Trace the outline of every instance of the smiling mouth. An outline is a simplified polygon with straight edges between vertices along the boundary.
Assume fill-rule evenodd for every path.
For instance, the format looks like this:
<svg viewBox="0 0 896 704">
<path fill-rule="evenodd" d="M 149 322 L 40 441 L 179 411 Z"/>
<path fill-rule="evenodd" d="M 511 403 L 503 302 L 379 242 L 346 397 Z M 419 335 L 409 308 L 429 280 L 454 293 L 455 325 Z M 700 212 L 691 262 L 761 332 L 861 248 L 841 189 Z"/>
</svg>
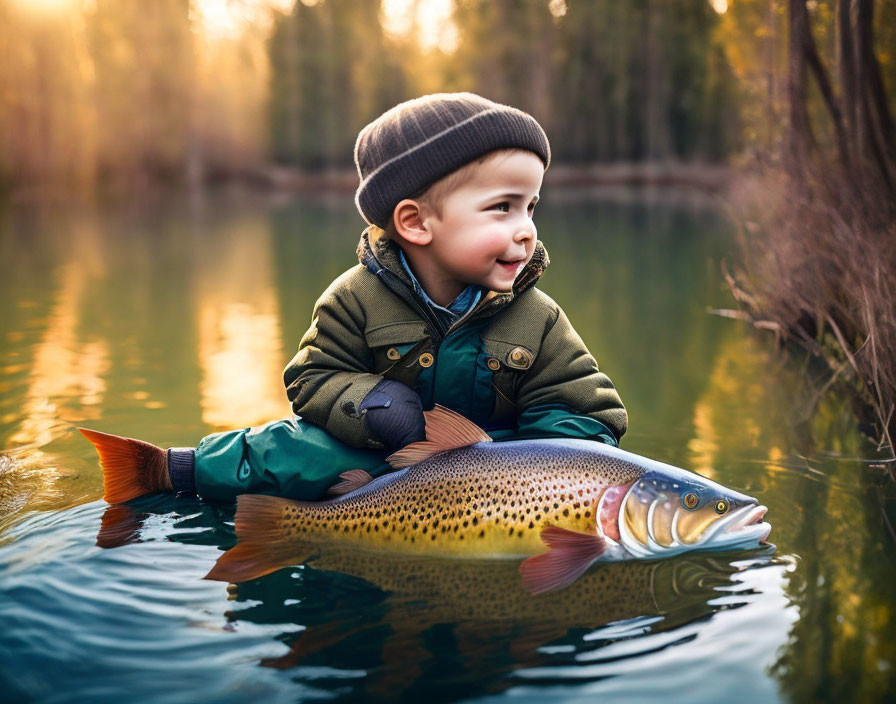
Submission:
<svg viewBox="0 0 896 704">
<path fill-rule="evenodd" d="M 523 259 L 517 260 L 506 260 L 496 259 L 497 263 L 506 266 L 517 266 L 523 263 Z"/>
</svg>

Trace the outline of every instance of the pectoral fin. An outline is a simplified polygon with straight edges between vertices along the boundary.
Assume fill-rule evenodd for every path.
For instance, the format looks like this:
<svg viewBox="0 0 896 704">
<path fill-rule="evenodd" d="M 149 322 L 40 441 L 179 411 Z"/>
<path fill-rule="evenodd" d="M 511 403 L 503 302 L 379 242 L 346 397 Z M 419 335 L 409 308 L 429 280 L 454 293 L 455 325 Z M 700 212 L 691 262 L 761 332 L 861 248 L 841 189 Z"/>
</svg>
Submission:
<svg viewBox="0 0 896 704">
<path fill-rule="evenodd" d="M 548 526 L 541 531 L 541 538 L 549 548 L 547 552 L 528 558 L 519 566 L 525 588 L 533 594 L 538 594 L 567 586 L 580 577 L 596 559 L 604 553 L 607 544 L 600 535 L 582 533 L 555 526 Z"/>
<path fill-rule="evenodd" d="M 328 489 L 327 494 L 334 496 L 340 496 L 348 493 L 368 484 L 373 478 L 366 470 L 356 469 L 344 472 L 338 476 L 343 480 L 335 484 Z"/>
</svg>

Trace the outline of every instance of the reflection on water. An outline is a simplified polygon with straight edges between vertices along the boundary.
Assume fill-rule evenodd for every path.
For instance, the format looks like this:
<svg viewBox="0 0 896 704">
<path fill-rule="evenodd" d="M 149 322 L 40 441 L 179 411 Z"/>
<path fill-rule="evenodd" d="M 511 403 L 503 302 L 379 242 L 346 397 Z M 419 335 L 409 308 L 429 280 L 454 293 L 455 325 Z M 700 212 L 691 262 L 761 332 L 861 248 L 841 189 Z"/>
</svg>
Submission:
<svg viewBox="0 0 896 704">
<path fill-rule="evenodd" d="M 717 264 L 730 250 L 729 228 L 715 212 L 700 204 L 563 198 L 548 191 L 539 210 L 539 231 L 553 258 L 541 286 L 561 304 L 622 395 L 632 419 L 624 448 L 697 470 L 768 505 L 776 558 L 745 554 L 692 555 L 661 562 L 598 566 L 566 590 L 534 597 L 520 591 L 516 563 L 409 560 L 336 551 L 232 589 L 200 579 L 232 542 L 232 508 L 158 496 L 125 508 L 104 506 L 96 456 L 71 429 L 78 423 L 167 445 L 190 445 L 211 431 L 255 423 L 288 413 L 280 375 L 308 323 L 313 302 L 333 278 L 353 264 L 360 223 L 351 207 L 299 200 L 275 205 L 228 197 L 190 204 L 164 199 L 147 209 L 0 210 L 0 449 L 0 504 L 0 686 L 13 700 L 104 701 L 125 690 L 136 701 L 403 697 L 410 700 L 529 698 L 702 701 L 723 696 L 761 701 L 883 701 L 896 691 L 894 489 L 852 420 L 847 399 L 809 399 L 800 382 L 806 372 L 738 323 L 709 316 L 705 309 L 729 305 Z"/>
<path fill-rule="evenodd" d="M 70 262 L 62 269 L 58 298 L 46 316 L 46 328 L 34 352 L 33 361 L 28 372 L 28 383 L 20 409 L 18 427 L 9 440 L 15 445 L 32 445 L 37 448 L 50 444 L 59 434 L 60 415 L 56 402 L 69 403 L 72 410 L 78 408 L 80 412 L 69 413 L 69 418 L 77 422 L 91 420 L 99 416 L 98 407 L 103 401 L 105 386 L 104 377 L 109 365 L 107 341 L 101 340 L 81 340 L 78 334 L 79 311 L 87 281 L 91 276 L 89 263 Z"/>
<path fill-rule="evenodd" d="M 894 695 L 896 652 L 893 584 L 896 577 L 893 539 L 885 525 L 893 516 L 893 494 L 890 480 L 852 462 L 834 459 L 808 468 L 824 473 L 821 481 L 807 481 L 791 474 L 777 473 L 770 478 L 770 491 L 786 494 L 792 518 L 792 550 L 801 557 L 799 568 L 787 579 L 786 594 L 800 610 L 800 618 L 789 634 L 787 647 L 783 649 L 771 672 L 781 680 L 784 691 L 795 701 L 829 700 L 877 701 L 886 693 Z"/>
<path fill-rule="evenodd" d="M 281 342 L 280 317 L 277 298 L 273 286 L 270 233 L 261 221 L 254 220 L 238 228 L 227 228 L 220 231 L 213 256 L 202 260 L 197 281 L 198 354 L 202 375 L 199 389 L 202 422 L 220 430 L 255 425 L 289 414 L 290 410 L 284 394 L 282 376 L 285 355 Z"/>
<path fill-rule="evenodd" d="M 66 462 L 44 448 L 69 432 L 72 422 L 86 422 L 98 418 L 106 389 L 105 377 L 109 364 L 108 341 L 81 334 L 82 305 L 90 283 L 103 275 L 103 255 L 98 251 L 95 230 L 89 227 L 80 227 L 75 230 L 69 258 L 47 282 L 47 308 L 29 297 L 15 298 L 8 303 L 18 306 L 21 315 L 6 332 L 8 341 L 17 342 L 34 339 L 30 363 L 22 361 L 20 350 L 15 350 L 6 360 L 15 360 L 3 368 L 4 382 L 3 423 L 11 430 L 6 446 L 14 448 L 13 457 L 5 459 L 1 472 L 6 479 L 0 483 L 0 520 L 29 501 L 58 500 L 64 496 L 55 484 L 60 475 L 69 474 L 57 464 Z M 5 379 L 17 379 L 18 387 L 13 394 L 13 382 Z"/>
<path fill-rule="evenodd" d="M 754 337 L 741 334 L 733 326 L 722 339 L 710 370 L 707 386 L 694 406 L 694 437 L 688 442 L 691 464 L 697 472 L 711 476 L 717 467 L 731 467 L 733 458 L 764 456 L 781 459 L 782 449 L 792 440 L 793 430 L 788 411 L 797 405 L 786 397 L 792 393 L 796 380 L 780 361 L 776 364 L 768 350 Z M 781 384 L 780 379 L 789 377 L 791 384 Z"/>
<path fill-rule="evenodd" d="M 561 593 L 532 597 L 521 588 L 517 562 L 382 559 L 372 554 L 323 555 L 302 572 L 283 571 L 268 579 L 240 586 L 231 592 L 237 604 L 227 617 L 237 628 L 244 624 L 297 624 L 304 630 L 286 629 L 279 639 L 290 649 L 286 654 L 264 660 L 261 665 L 282 669 L 324 665 L 353 668 L 353 643 L 381 652 L 381 664 L 365 683 L 365 693 L 380 697 L 413 694 L 432 695 L 432 678 L 445 679 L 445 673 L 431 673 L 446 648 L 451 652 L 454 686 L 472 693 L 483 686 L 494 691 L 510 686 L 509 678 L 501 685 L 495 682 L 523 669 L 531 679 L 535 668 L 560 666 L 576 660 L 558 656 L 563 643 L 573 644 L 573 649 L 587 648 L 590 661 L 603 648 L 628 638 L 666 632 L 710 616 L 718 608 L 710 603 L 726 586 L 728 597 L 749 592 L 730 580 L 738 570 L 723 560 L 694 556 L 657 563 L 630 563 L 598 566 Z M 383 596 L 366 585 L 354 584 L 352 597 L 323 615 L 309 596 L 334 589 L 325 585 L 345 580 L 333 572 L 353 575 L 380 589 Z M 627 657 L 637 657 L 642 648 L 630 648 Z M 728 608 L 746 605 L 747 601 L 729 602 Z M 541 676 L 551 679 L 550 669 Z"/>
</svg>

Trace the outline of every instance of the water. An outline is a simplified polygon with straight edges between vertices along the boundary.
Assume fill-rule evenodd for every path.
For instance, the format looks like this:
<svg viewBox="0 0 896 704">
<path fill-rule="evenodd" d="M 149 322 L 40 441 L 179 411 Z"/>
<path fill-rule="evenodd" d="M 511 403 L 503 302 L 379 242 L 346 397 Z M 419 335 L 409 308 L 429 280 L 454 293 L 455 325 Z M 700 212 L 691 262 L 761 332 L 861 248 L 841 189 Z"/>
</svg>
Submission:
<svg viewBox="0 0 896 704">
<path fill-rule="evenodd" d="M 515 563 L 390 559 L 333 553 L 235 588 L 200 579 L 232 540 L 232 508 L 158 495 L 115 510 L 103 503 L 101 474 L 93 450 L 73 428 L 83 425 L 168 445 L 191 445 L 209 432 L 263 422 L 289 413 L 280 376 L 309 320 L 311 306 L 332 278 L 352 265 L 360 226 L 348 199 L 263 201 L 234 193 L 209 194 L 192 201 L 165 196 L 136 207 L 6 207 L 0 213 L 0 445 L 9 456 L 0 458 L 0 687 L 3 701 L 105 701 L 162 702 L 332 699 L 638 701 L 661 696 L 667 701 L 883 701 L 896 695 L 896 560 L 894 488 L 875 449 L 858 431 L 847 400 L 830 394 L 814 399 L 800 381 L 817 373 L 810 363 L 788 362 L 764 335 L 706 310 L 733 305 L 719 273 L 721 259 L 733 260 L 733 228 L 711 203 L 686 198 L 547 192 L 536 219 L 553 261 L 540 286 L 560 303 L 618 388 L 631 414 L 624 448 L 699 471 L 766 504 L 776 550 L 684 556 L 673 560 L 598 567 L 564 591 L 532 598 L 520 590 Z"/>
</svg>

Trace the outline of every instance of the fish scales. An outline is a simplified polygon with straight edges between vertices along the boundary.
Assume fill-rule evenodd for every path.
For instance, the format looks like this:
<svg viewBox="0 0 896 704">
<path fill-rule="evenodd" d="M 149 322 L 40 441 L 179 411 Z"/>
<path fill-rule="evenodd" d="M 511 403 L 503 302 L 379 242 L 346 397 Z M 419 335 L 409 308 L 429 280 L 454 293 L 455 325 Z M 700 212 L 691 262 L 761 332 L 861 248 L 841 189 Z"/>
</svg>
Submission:
<svg viewBox="0 0 896 704">
<path fill-rule="evenodd" d="M 281 529 L 284 535 L 307 539 L 336 539 L 387 549 L 434 554 L 531 554 L 542 549 L 540 530 L 549 525 L 594 534 L 596 527 L 595 505 L 606 486 L 629 483 L 642 475 L 644 470 L 636 464 L 602 456 L 566 442 L 520 441 L 496 444 L 480 443 L 458 450 L 445 451 L 394 476 L 386 476 L 343 498 L 321 503 L 296 502 L 283 508 Z"/>
</svg>

